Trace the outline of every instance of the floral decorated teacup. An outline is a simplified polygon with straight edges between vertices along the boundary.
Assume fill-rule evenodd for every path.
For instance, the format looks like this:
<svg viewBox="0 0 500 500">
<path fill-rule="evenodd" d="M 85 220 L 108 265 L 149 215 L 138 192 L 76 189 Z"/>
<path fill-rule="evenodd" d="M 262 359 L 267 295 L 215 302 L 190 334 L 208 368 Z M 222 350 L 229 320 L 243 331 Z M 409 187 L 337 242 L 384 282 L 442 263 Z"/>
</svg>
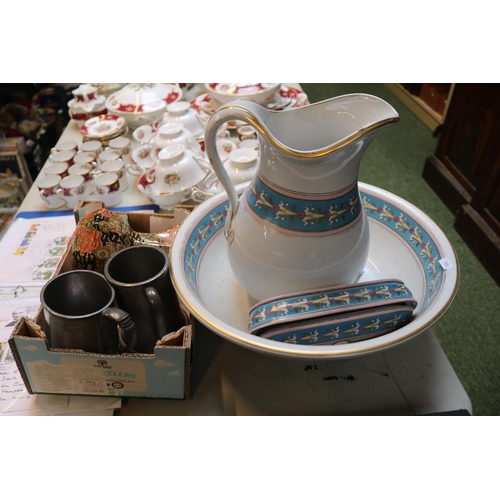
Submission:
<svg viewBox="0 0 500 500">
<path fill-rule="evenodd" d="M 64 205 L 65 201 L 57 196 L 57 190 L 62 179 L 60 175 L 46 175 L 46 176 L 37 178 L 36 182 L 37 188 L 38 186 L 40 196 L 46 207 L 50 209 L 58 208 Z"/>
<path fill-rule="evenodd" d="M 102 173 L 116 173 L 118 177 L 121 191 L 128 189 L 129 185 L 127 175 L 127 171 L 122 159 L 121 158 L 114 160 L 110 160 L 102 163 L 99 169 L 95 171 L 95 175 L 98 175 Z"/>
<path fill-rule="evenodd" d="M 59 188 L 57 190 L 57 194 L 71 209 L 75 208 L 78 201 L 86 198 L 87 192 L 87 185 L 83 176 L 79 175 L 74 175 L 72 174 L 62 179 L 59 184 Z"/>
<path fill-rule="evenodd" d="M 94 182 L 97 196 L 104 203 L 106 207 L 112 207 L 118 205 L 123 199 L 123 195 L 121 191 L 118 175 L 113 172 L 108 173 L 101 173 L 94 178 Z"/>
</svg>

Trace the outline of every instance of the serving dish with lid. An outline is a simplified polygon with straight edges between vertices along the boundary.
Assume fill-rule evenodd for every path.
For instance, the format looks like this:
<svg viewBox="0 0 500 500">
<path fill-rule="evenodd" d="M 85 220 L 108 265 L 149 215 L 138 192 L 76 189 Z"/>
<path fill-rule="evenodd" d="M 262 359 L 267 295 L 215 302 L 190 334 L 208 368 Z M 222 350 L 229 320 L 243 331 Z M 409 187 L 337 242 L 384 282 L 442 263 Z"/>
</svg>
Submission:
<svg viewBox="0 0 500 500">
<path fill-rule="evenodd" d="M 135 129 L 140 126 L 154 121 L 160 119 L 163 115 L 168 104 L 175 102 L 181 99 L 183 93 L 180 87 L 174 84 L 162 83 L 130 83 L 119 90 L 111 94 L 106 101 L 106 106 L 109 112 L 117 115 L 125 119 L 131 129 Z"/>
</svg>

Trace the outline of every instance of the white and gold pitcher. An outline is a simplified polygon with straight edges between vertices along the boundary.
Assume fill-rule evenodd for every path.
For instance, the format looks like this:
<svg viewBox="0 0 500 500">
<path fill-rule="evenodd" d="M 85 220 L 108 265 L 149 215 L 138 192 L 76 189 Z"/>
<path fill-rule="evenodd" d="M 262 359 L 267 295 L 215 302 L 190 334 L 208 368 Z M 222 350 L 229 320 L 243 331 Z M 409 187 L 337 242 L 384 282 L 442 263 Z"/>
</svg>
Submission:
<svg viewBox="0 0 500 500">
<path fill-rule="evenodd" d="M 361 159 L 368 146 L 380 131 L 399 120 L 399 116 L 395 109 L 382 99 L 366 94 L 349 94 L 299 108 L 282 111 L 271 111 L 253 102 L 237 100 L 220 107 L 212 116 L 207 124 L 205 135 L 206 152 L 217 176 L 228 194 L 230 204 L 225 229 L 229 262 L 236 279 L 254 299 L 259 300 L 288 293 L 352 283 L 365 265 L 369 248 L 369 227 L 358 189 L 358 172 Z M 258 130 L 261 158 L 258 170 L 254 178 L 239 198 L 219 157 L 216 146 L 216 137 L 219 127 L 229 120 L 243 120 Z"/>
</svg>

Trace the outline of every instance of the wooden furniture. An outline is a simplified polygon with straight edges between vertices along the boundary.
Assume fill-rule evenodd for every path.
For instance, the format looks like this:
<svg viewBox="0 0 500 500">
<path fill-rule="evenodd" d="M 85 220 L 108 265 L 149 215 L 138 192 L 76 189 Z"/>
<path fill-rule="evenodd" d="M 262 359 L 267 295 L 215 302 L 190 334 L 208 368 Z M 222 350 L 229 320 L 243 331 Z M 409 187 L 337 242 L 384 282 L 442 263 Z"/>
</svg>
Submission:
<svg viewBox="0 0 500 500">
<path fill-rule="evenodd" d="M 383 84 L 406 105 L 410 109 L 435 133 L 444 123 L 454 90 L 455 84 L 448 84 L 446 87 L 446 97 L 434 107 L 432 97 L 432 91 L 434 84 L 413 84 L 387 83 Z"/>
<path fill-rule="evenodd" d="M 498 284 L 500 283 L 500 84 L 456 84 L 435 155 L 427 158 L 424 168 L 423 177 L 445 203 L 456 215 L 455 228 Z"/>
</svg>

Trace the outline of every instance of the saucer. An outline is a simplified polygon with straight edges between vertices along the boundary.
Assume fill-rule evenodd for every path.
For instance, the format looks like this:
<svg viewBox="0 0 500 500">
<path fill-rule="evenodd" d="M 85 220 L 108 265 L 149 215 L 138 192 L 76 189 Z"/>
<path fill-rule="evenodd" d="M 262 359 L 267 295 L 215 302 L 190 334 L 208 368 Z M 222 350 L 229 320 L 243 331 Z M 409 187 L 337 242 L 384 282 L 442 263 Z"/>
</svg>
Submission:
<svg viewBox="0 0 500 500">
<path fill-rule="evenodd" d="M 130 156 L 131 163 L 136 165 L 140 167 L 148 169 L 155 165 L 156 159 L 153 154 L 152 147 L 146 144 L 139 147 L 133 150 Z"/>
<path fill-rule="evenodd" d="M 146 124 L 139 127 L 134 130 L 132 134 L 133 138 L 138 142 L 142 144 L 148 143 L 155 135 L 157 131 L 157 128 L 154 123 L 149 123 L 151 124 Z"/>
<path fill-rule="evenodd" d="M 278 342 L 248 333 L 248 312 L 256 303 L 237 282 L 229 264 L 223 227 L 229 207 L 227 192 L 223 191 L 212 197 L 196 208 L 183 222 L 172 246 L 171 273 L 175 287 L 183 303 L 198 320 L 221 337 L 259 353 L 290 360 L 325 361 L 347 358 L 382 350 L 408 340 L 429 328 L 447 311 L 457 292 L 459 281 L 459 269 L 454 249 L 441 229 L 421 210 L 398 196 L 374 186 L 359 182 L 360 194 L 368 219 L 370 230 L 370 245 L 368 259 L 359 283 L 391 278 L 396 278 L 404 282 L 418 304 L 409 323 L 384 335 L 352 343 L 339 343 L 332 345 L 307 345 Z M 238 195 L 242 193 L 248 183 L 236 187 Z"/>
<path fill-rule="evenodd" d="M 85 138 L 92 139 L 109 139 L 114 137 L 123 133 L 126 127 L 126 122 L 124 118 L 114 115 L 107 114 L 103 115 L 97 116 L 86 121 L 80 128 L 80 132 Z"/>
</svg>

